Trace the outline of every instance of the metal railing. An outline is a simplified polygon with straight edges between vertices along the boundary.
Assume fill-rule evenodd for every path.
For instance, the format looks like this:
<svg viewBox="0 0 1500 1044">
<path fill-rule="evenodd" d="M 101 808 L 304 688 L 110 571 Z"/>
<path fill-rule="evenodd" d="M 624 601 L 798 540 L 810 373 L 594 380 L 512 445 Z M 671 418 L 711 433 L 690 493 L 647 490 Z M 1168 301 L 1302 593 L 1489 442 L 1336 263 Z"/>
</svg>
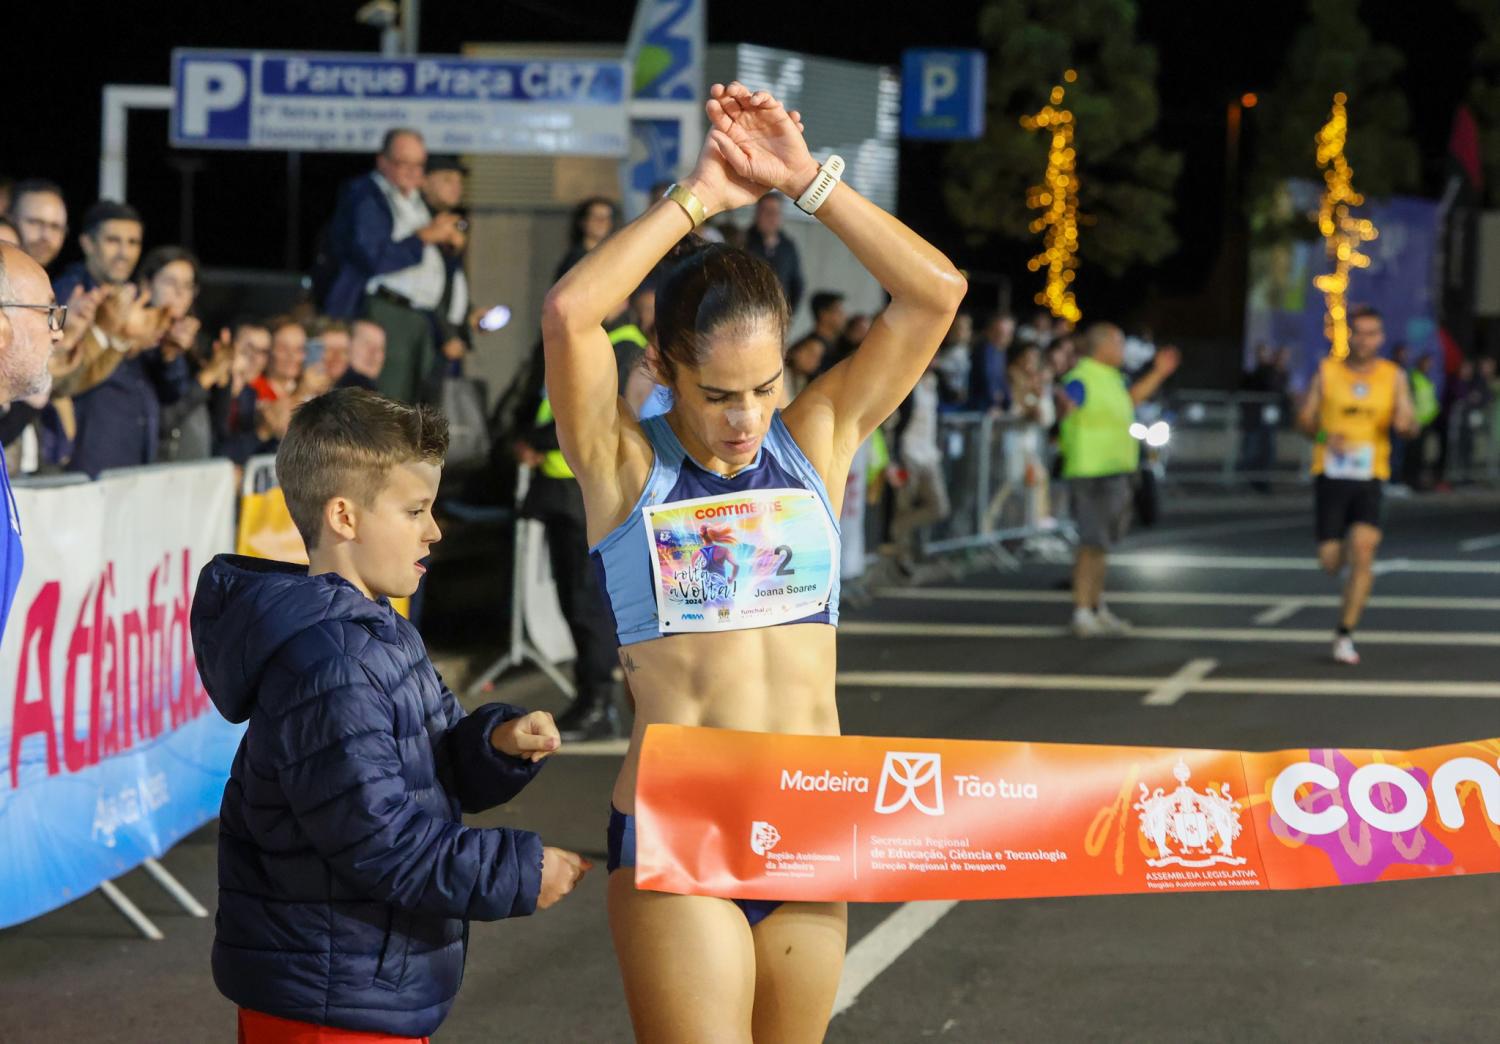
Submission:
<svg viewBox="0 0 1500 1044">
<path fill-rule="evenodd" d="M 1247 483 L 1305 482 L 1311 460 L 1310 443 L 1295 430 L 1291 398 L 1275 393 L 1192 389 L 1175 391 L 1162 403 L 1162 410 L 1172 429 L 1167 474 L 1170 481 L 1208 483 L 1229 486 Z"/>
<path fill-rule="evenodd" d="M 1167 478 L 1177 484 L 1196 482 L 1228 486 L 1277 482 L 1309 482 L 1312 443 L 1295 429 L 1294 400 L 1278 394 L 1194 389 L 1173 391 L 1162 407 L 1172 427 Z M 1445 425 L 1441 433 L 1431 428 L 1416 439 L 1398 440 L 1393 456 L 1391 482 L 1401 484 L 1404 453 L 1421 452 L 1424 458 L 1417 471 L 1434 471 L 1433 480 L 1455 483 L 1500 483 L 1500 424 L 1493 402 L 1487 405 L 1453 408 L 1437 424 Z"/>
<path fill-rule="evenodd" d="M 980 551 L 1008 564 L 1015 562 L 1011 550 L 1030 541 L 1071 539 L 1071 525 L 1052 502 L 1050 473 L 1054 456 L 1047 431 L 1034 422 L 982 412 L 957 412 L 939 414 L 937 439 L 949 507 L 948 515 L 917 533 L 918 550 L 925 556 Z"/>
</svg>

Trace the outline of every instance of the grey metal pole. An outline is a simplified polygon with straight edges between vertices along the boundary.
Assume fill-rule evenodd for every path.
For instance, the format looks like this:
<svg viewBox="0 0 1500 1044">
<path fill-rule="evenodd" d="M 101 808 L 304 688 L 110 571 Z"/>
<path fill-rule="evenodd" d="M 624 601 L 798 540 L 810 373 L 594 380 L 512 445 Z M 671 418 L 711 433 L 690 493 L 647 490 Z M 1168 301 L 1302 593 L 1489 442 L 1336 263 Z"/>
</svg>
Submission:
<svg viewBox="0 0 1500 1044">
<path fill-rule="evenodd" d="M 401 18 L 400 23 L 402 52 L 407 55 L 419 54 L 421 0 L 401 0 Z"/>
</svg>

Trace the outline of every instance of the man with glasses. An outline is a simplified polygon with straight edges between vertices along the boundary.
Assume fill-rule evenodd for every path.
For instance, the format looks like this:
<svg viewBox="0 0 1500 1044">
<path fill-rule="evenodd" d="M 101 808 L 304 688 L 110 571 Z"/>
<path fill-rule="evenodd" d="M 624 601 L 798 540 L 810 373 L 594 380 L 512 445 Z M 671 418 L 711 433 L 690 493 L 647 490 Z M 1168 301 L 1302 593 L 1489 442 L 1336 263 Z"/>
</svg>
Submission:
<svg viewBox="0 0 1500 1044">
<path fill-rule="evenodd" d="M 402 402 L 413 403 L 435 362 L 434 337 L 430 315 L 442 303 L 448 272 L 440 246 L 461 254 L 466 242 L 458 214 L 447 212 L 433 216 L 420 192 L 428 154 L 418 132 L 399 128 L 387 132 L 373 171 L 347 184 L 341 192 L 329 233 L 329 248 L 339 267 L 324 303 L 324 313 L 339 319 L 370 318 L 386 332 L 387 359 L 379 380 L 379 392 Z"/>
<path fill-rule="evenodd" d="M 66 322 L 66 308 L 58 306 L 46 271 L 20 248 L 0 243 L 0 405 L 8 406 L 17 400 L 45 393 L 52 383 L 48 363 Z M 19 515 L 4 467 L 0 467 L 0 508 L 4 517 L 0 524 L 0 637 L 4 634 L 7 617 L 21 574 L 23 557 Z"/>
<path fill-rule="evenodd" d="M 26 179 L 14 185 L 8 216 L 19 232 L 23 249 L 45 269 L 50 266 L 64 246 L 68 229 L 67 210 L 60 187 L 54 183 L 43 179 Z"/>
</svg>

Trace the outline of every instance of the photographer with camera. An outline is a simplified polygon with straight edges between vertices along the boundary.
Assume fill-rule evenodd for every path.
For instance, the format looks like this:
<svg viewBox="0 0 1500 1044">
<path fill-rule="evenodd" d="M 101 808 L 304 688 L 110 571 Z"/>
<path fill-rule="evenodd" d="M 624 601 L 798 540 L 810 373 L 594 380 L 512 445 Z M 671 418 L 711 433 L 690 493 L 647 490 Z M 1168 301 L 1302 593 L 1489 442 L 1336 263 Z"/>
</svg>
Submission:
<svg viewBox="0 0 1500 1044">
<path fill-rule="evenodd" d="M 443 303 L 450 269 L 443 251 L 460 256 L 467 241 L 461 217 L 450 210 L 434 215 L 420 192 L 426 174 L 427 152 L 420 133 L 398 127 L 387 133 L 373 170 L 344 186 L 329 231 L 329 250 L 339 267 L 324 302 L 324 314 L 338 319 L 370 318 L 386 332 L 387 359 L 379 380 L 380 393 L 406 403 L 414 402 L 433 369 L 435 344 L 431 316 Z"/>
</svg>

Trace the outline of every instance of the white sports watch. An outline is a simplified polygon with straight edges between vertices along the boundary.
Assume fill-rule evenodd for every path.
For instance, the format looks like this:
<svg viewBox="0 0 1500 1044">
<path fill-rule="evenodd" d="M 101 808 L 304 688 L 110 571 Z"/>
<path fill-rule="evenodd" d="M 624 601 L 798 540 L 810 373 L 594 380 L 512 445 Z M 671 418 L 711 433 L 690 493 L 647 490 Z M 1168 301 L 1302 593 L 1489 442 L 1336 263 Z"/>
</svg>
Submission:
<svg viewBox="0 0 1500 1044">
<path fill-rule="evenodd" d="M 845 162 L 840 156 L 833 154 L 821 165 L 818 174 L 808 188 L 795 202 L 798 208 L 809 215 L 814 214 L 831 193 L 833 189 L 840 181 L 845 168 Z"/>
</svg>

